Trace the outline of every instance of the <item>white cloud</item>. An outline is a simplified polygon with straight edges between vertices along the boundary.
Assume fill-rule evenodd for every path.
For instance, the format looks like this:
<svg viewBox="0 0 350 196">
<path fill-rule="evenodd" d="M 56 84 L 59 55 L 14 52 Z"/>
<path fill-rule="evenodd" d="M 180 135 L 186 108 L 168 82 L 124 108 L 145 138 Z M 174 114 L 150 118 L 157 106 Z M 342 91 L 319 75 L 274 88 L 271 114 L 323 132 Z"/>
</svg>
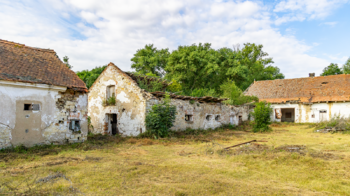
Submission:
<svg viewBox="0 0 350 196">
<path fill-rule="evenodd" d="M 339 22 L 325 22 L 321 24 L 326 25 L 333 27 Z"/>
<path fill-rule="evenodd" d="M 294 21 L 302 21 L 306 19 L 322 19 L 329 15 L 333 11 L 337 8 L 346 3 L 350 0 L 285 0 L 278 3 L 275 7 L 274 12 L 283 12 L 284 14 L 283 16 L 278 18 L 276 22 L 277 26 L 278 25 L 285 22 Z"/>
<path fill-rule="evenodd" d="M 8 20 L 0 20 L 1 39 L 6 39 L 32 46 L 55 49 L 60 57 L 69 56 L 74 70 L 90 69 L 96 66 L 104 65 L 110 62 L 115 62 L 122 70 L 130 70 L 130 60 L 135 52 L 146 44 L 153 43 L 156 47 L 175 49 L 179 45 L 188 45 L 201 42 L 210 42 L 215 48 L 226 47 L 231 47 L 235 44 L 250 42 L 264 45 L 264 51 L 268 52 L 274 59 L 275 63 L 288 78 L 307 76 L 307 72 L 320 72 L 330 61 L 310 56 L 306 54 L 312 47 L 298 40 L 291 35 L 282 35 L 279 30 L 272 27 L 275 22 L 268 9 L 262 2 L 248 1 L 241 1 L 171 0 L 164 1 L 160 0 L 135 0 L 131 1 L 113 0 L 60 0 L 41 1 L 34 3 L 26 1 L 14 1 L 6 0 L 0 4 L 3 9 L 0 12 L 0 17 Z M 284 9 L 293 10 L 301 9 L 299 5 L 290 4 L 288 0 Z M 280 3 L 274 11 L 283 11 Z M 306 16 L 302 15 L 294 20 L 303 20 Z"/>
</svg>

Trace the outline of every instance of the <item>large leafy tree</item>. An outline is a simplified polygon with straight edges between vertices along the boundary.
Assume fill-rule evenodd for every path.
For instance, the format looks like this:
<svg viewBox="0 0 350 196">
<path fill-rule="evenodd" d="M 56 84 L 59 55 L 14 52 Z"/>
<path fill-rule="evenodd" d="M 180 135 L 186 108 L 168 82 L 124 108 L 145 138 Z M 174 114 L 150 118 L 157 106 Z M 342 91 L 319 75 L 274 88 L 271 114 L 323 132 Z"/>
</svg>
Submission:
<svg viewBox="0 0 350 196">
<path fill-rule="evenodd" d="M 89 71 L 90 70 L 85 70 L 78 72 L 77 73 L 78 77 L 86 83 L 87 88 L 90 88 L 95 81 L 106 67 L 106 65 L 104 66 L 96 67 L 93 69 Z"/>
<path fill-rule="evenodd" d="M 341 70 L 342 69 L 338 67 L 338 64 L 331 63 L 331 64 L 323 69 L 323 74 L 322 72 L 321 76 L 325 76 L 332 75 L 342 74 L 344 72 Z"/>
<path fill-rule="evenodd" d="M 144 48 L 137 50 L 137 51 L 134 55 L 134 57 L 130 60 L 133 62 L 131 66 L 133 68 L 138 72 L 144 74 L 150 73 L 162 77 L 166 74 L 165 73 L 164 69 L 167 64 L 168 58 L 170 54 L 168 50 L 169 49 L 163 49 L 159 50 L 151 44 L 148 44 L 150 45 L 146 45 Z"/>
</svg>

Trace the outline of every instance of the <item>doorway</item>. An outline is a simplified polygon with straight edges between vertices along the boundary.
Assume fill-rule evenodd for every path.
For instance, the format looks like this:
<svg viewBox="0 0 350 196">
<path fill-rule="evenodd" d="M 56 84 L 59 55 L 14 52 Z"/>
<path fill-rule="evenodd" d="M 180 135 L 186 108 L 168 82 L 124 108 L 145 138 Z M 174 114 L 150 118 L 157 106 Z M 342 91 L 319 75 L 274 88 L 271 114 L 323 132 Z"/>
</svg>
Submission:
<svg viewBox="0 0 350 196">
<path fill-rule="evenodd" d="M 110 117 L 111 117 L 111 121 L 110 121 L 112 129 L 112 135 L 116 135 L 118 133 L 117 124 L 117 114 L 111 114 Z"/>
<path fill-rule="evenodd" d="M 295 122 L 295 109 L 293 108 L 282 108 L 281 111 L 282 115 L 281 122 Z"/>
<path fill-rule="evenodd" d="M 320 110 L 320 112 L 319 116 L 320 122 L 325 121 L 327 121 L 327 110 Z"/>
</svg>

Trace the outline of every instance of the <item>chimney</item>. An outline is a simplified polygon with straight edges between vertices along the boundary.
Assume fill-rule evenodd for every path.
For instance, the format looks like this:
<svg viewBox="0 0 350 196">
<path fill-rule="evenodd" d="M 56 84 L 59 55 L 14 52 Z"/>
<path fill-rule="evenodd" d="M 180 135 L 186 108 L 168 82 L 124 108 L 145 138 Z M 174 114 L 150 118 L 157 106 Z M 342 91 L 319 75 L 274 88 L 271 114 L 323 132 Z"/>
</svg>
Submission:
<svg viewBox="0 0 350 196">
<path fill-rule="evenodd" d="M 309 73 L 309 77 L 315 77 L 315 73 Z"/>
</svg>

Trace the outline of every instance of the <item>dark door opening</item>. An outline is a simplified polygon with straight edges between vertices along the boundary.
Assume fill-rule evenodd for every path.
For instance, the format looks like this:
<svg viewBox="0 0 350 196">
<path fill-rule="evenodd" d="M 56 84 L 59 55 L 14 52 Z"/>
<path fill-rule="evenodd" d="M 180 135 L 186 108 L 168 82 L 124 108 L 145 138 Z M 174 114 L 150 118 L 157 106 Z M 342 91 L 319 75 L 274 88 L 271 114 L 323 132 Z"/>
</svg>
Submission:
<svg viewBox="0 0 350 196">
<path fill-rule="evenodd" d="M 111 119 L 112 131 L 112 135 L 116 135 L 118 133 L 117 124 L 117 114 L 111 114 Z"/>
<path fill-rule="evenodd" d="M 281 111 L 282 115 L 281 122 L 295 122 L 295 109 L 293 108 L 282 108 Z"/>
</svg>

